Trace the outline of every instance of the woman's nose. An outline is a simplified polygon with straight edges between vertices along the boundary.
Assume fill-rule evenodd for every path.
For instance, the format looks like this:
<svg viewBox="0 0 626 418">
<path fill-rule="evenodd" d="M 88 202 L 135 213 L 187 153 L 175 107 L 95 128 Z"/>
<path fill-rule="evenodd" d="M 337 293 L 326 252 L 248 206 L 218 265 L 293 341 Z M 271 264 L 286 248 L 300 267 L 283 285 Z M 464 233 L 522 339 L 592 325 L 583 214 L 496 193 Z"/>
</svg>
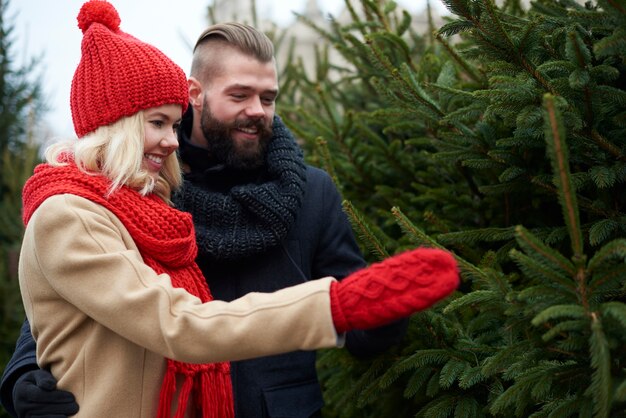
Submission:
<svg viewBox="0 0 626 418">
<path fill-rule="evenodd" d="M 178 141 L 176 132 L 172 131 L 171 132 L 167 134 L 162 138 L 161 142 L 161 146 L 175 150 L 179 147 L 179 143 Z"/>
</svg>

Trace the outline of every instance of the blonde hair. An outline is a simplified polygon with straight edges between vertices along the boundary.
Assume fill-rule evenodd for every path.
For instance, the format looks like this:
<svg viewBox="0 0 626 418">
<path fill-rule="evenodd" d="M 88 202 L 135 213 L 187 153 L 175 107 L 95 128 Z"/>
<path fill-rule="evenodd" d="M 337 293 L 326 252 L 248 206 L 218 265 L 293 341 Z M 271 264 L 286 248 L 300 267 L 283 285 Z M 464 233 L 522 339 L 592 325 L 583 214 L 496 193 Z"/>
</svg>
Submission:
<svg viewBox="0 0 626 418">
<path fill-rule="evenodd" d="M 103 126 L 79 139 L 65 141 L 53 144 L 46 149 L 45 158 L 50 165 L 57 166 L 65 164 L 60 157 L 64 154 L 72 155 L 76 164 L 82 172 L 92 175 L 101 174 L 111 180 L 111 184 L 108 194 L 112 193 L 124 185 L 137 190 L 142 195 L 153 193 L 171 205 L 171 193 L 182 185 L 182 174 L 177 155 L 173 153 L 167 157 L 156 181 L 142 166 L 144 150 L 144 113 L 141 111 L 131 116 L 122 118 L 112 124 Z"/>
</svg>

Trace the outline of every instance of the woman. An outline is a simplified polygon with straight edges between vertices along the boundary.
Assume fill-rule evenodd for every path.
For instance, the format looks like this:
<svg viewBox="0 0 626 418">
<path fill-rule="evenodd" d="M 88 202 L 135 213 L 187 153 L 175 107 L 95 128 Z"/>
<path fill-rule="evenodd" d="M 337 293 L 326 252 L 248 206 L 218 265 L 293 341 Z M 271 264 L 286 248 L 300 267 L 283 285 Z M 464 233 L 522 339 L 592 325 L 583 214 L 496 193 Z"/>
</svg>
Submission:
<svg viewBox="0 0 626 418">
<path fill-rule="evenodd" d="M 58 386 L 75 394 L 82 417 L 165 417 L 174 416 L 233 417 L 229 367 L 226 361 L 340 345 L 340 334 L 350 329 L 378 327 L 429 306 L 452 292 L 458 284 L 457 268 L 451 255 L 438 250 L 420 249 L 393 257 L 338 282 L 329 277 L 267 294 L 251 294 L 230 303 L 212 300 L 207 284 L 194 261 L 197 251 L 191 216 L 169 206 L 170 193 L 182 184 L 176 153 L 176 127 L 188 103 L 187 84 L 184 72 L 157 49 L 119 30 L 120 19 L 114 7 L 103 0 L 92 0 L 84 4 L 77 18 L 83 33 L 81 60 L 73 78 L 70 101 L 77 140 L 53 145 L 46 151 L 46 164 L 39 165 L 23 189 L 25 233 L 20 260 L 20 285 L 25 308 L 37 345 L 38 362 L 58 379 Z"/>
</svg>

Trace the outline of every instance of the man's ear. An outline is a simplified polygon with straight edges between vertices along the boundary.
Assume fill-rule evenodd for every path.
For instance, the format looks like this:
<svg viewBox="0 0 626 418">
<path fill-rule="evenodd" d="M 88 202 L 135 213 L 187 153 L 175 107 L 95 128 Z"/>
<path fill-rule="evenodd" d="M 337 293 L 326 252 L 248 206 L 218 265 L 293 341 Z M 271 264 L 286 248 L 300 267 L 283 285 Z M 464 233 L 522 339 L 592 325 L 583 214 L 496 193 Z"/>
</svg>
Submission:
<svg viewBox="0 0 626 418">
<path fill-rule="evenodd" d="M 188 85 L 189 101 L 192 107 L 197 108 L 201 107 L 202 103 L 202 98 L 203 94 L 202 87 L 201 83 L 193 77 L 188 78 Z"/>
</svg>

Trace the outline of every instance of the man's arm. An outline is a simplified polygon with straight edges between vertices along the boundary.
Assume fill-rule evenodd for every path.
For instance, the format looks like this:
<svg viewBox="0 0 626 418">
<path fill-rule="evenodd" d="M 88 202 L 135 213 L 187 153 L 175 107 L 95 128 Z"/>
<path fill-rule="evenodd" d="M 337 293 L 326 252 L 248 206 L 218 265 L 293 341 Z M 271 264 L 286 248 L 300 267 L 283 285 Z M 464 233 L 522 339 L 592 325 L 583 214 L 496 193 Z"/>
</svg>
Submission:
<svg viewBox="0 0 626 418">
<path fill-rule="evenodd" d="M 73 394 L 56 389 L 56 380 L 49 371 L 39 369 L 36 360 L 36 344 L 31 334 L 29 321 L 25 320 L 22 326 L 20 335 L 17 341 L 15 352 L 4 370 L 0 387 L 0 402 L 10 415 L 14 417 L 22 417 L 32 414 L 64 416 L 74 415 L 78 410 Z"/>
<path fill-rule="evenodd" d="M 28 371 L 35 370 L 39 368 L 36 361 L 36 344 L 30 332 L 29 320 L 25 320 L 22 326 L 20 335 L 16 343 L 16 347 L 12 357 L 4 370 L 0 387 L 0 402 L 7 411 L 13 416 L 17 416 L 13 403 L 13 390 L 16 380 Z"/>
</svg>

